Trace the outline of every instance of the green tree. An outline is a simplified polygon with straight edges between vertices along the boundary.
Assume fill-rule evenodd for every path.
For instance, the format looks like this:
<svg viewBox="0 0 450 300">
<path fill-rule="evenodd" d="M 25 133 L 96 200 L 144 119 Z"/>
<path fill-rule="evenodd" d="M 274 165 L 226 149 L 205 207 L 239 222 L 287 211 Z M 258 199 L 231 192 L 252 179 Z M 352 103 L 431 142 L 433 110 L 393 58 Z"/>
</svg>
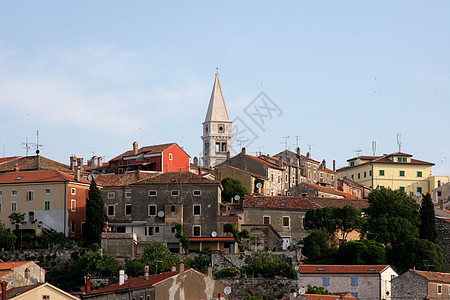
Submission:
<svg viewBox="0 0 450 300">
<path fill-rule="evenodd" d="M 235 267 L 228 267 L 221 270 L 214 272 L 214 277 L 217 278 L 233 278 L 240 277 L 241 273 L 239 269 Z"/>
<path fill-rule="evenodd" d="M 0 223 L 0 248 L 4 248 L 5 250 L 9 250 L 13 249 L 15 240 L 15 238 L 10 231 L 10 230 L 7 229 L 1 221 Z"/>
<path fill-rule="evenodd" d="M 175 225 L 176 232 L 175 236 L 179 241 L 183 249 L 185 254 L 189 254 L 189 243 L 190 245 L 189 237 L 185 234 L 183 232 L 183 228 L 182 224 L 179 224 L 179 223 Z"/>
<path fill-rule="evenodd" d="M 349 264 L 353 265 L 364 264 L 368 265 L 375 264 L 386 264 L 386 251 L 383 245 L 373 240 L 361 240 L 359 241 L 352 241 L 346 242 L 341 245 L 338 250 L 338 256 L 337 254 L 339 264 Z"/>
<path fill-rule="evenodd" d="M 222 200 L 224 203 L 231 202 L 237 194 L 238 195 L 242 198 L 246 195 L 249 195 L 247 190 L 238 179 L 234 179 L 229 177 L 225 178 L 221 181 L 221 183 L 223 188 L 222 195 Z"/>
<path fill-rule="evenodd" d="M 103 198 L 102 197 L 101 192 L 96 183 L 94 179 L 92 179 L 89 190 L 89 197 L 86 201 L 86 220 L 85 227 L 86 229 L 84 233 L 86 241 L 90 244 L 94 244 L 95 243 L 100 244 L 101 238 L 101 234 L 104 228 L 104 224 L 107 220 L 107 216 L 105 211 Z"/>
<path fill-rule="evenodd" d="M 319 263 L 333 263 L 335 255 L 337 252 L 337 248 L 336 241 L 334 235 L 330 235 L 328 231 L 324 228 L 322 228 L 313 232 L 304 238 L 304 245 L 302 249 L 302 254 L 307 257 L 308 262 Z"/>
<path fill-rule="evenodd" d="M 402 273 L 413 267 L 419 270 L 436 271 L 441 271 L 443 265 L 445 261 L 441 248 L 437 245 L 425 239 L 411 239 L 401 243 L 390 246 L 387 247 L 387 251 L 388 263 L 394 267 L 398 273 Z"/>
<path fill-rule="evenodd" d="M 355 230 L 360 232 L 365 221 L 362 215 L 360 210 L 350 205 L 346 205 L 342 209 L 338 209 L 339 223 L 338 227 L 341 232 L 343 241 L 347 239 L 349 233 Z"/>
<path fill-rule="evenodd" d="M 328 295 L 332 295 L 334 294 L 330 292 L 323 287 L 313 286 L 309 284 L 307 286 L 306 294 L 317 294 Z"/>
<path fill-rule="evenodd" d="M 336 207 L 324 207 L 326 208 L 315 209 L 311 209 L 306 212 L 305 217 L 305 229 L 315 229 L 317 230 L 323 228 L 327 231 L 329 235 L 334 235 L 339 228 L 340 224 L 339 209 Z"/>
<path fill-rule="evenodd" d="M 11 223 L 15 225 L 15 231 L 14 231 L 16 238 L 16 246 L 19 250 L 20 249 L 22 245 L 21 244 L 22 241 L 21 236 L 21 230 L 19 229 L 22 222 L 23 223 L 25 219 L 25 213 L 15 212 L 11 214 L 7 217 L 9 218 Z"/>
<path fill-rule="evenodd" d="M 365 230 L 369 239 L 373 239 L 385 245 L 399 243 L 409 239 L 418 237 L 419 215 L 419 206 L 415 200 L 401 191 L 382 188 L 371 192 L 368 197 L 369 206 L 366 210 L 367 221 Z"/>
<path fill-rule="evenodd" d="M 227 223 L 226 226 L 227 230 L 232 234 L 237 244 L 238 244 L 239 252 L 243 252 L 244 250 L 244 248 L 243 243 L 244 239 L 248 239 L 250 236 L 248 230 L 244 229 L 245 230 L 240 231 L 235 227 L 234 223 Z"/>
<path fill-rule="evenodd" d="M 196 269 L 196 270 L 205 274 L 207 274 L 208 270 L 208 267 L 210 263 L 209 259 L 205 258 L 201 256 L 194 256 L 196 257 L 184 259 L 186 260 L 184 261 L 185 265 L 185 268 L 191 268 Z"/>
<path fill-rule="evenodd" d="M 288 264 L 284 261 L 278 258 L 274 255 L 266 251 L 258 251 L 252 257 L 247 258 L 246 263 L 242 268 L 241 272 L 252 278 L 273 278 L 276 276 L 282 276 L 288 278 L 296 278 L 296 273 L 294 269 Z"/>
<path fill-rule="evenodd" d="M 426 239 L 436 244 L 436 240 L 438 233 L 435 226 L 435 217 L 434 206 L 432 202 L 431 197 L 428 192 L 422 199 L 422 203 L 420 209 L 420 222 L 421 220 L 419 231 L 419 237 L 422 239 Z"/>
</svg>

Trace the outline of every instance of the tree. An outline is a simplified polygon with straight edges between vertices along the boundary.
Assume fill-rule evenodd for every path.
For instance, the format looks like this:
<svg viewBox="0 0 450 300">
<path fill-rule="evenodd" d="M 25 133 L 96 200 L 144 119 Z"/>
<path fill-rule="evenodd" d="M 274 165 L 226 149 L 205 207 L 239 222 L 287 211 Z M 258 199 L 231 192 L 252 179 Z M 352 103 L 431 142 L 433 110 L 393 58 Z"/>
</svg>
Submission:
<svg viewBox="0 0 450 300">
<path fill-rule="evenodd" d="M 102 197 L 101 192 L 96 183 L 94 179 L 92 179 L 89 190 L 89 197 L 86 201 L 86 220 L 85 227 L 86 229 L 84 233 L 86 241 L 90 244 L 94 244 L 95 243 L 99 244 L 101 240 L 101 234 L 103 230 L 105 222 L 107 221 L 107 217 L 104 206 L 104 202 Z"/>
<path fill-rule="evenodd" d="M 25 218 L 25 214 L 23 213 L 18 212 L 14 212 L 7 217 L 10 219 L 11 224 L 15 224 L 15 227 L 16 245 L 17 248 L 20 249 L 22 245 L 21 244 L 21 230 L 19 230 L 19 226 L 20 226 L 23 221 L 24 223 Z"/>
<path fill-rule="evenodd" d="M 445 261 L 441 248 L 437 245 L 425 239 L 411 239 L 401 243 L 390 246 L 387 247 L 387 251 L 388 263 L 394 267 L 398 273 L 402 273 L 414 267 L 419 270 L 436 271 L 441 271 L 443 265 Z"/>
<path fill-rule="evenodd" d="M 366 228 L 368 238 L 373 239 L 386 245 L 398 243 L 405 241 L 409 239 L 418 237 L 419 215 L 418 211 L 419 206 L 413 198 L 398 190 L 393 190 L 389 188 L 383 188 L 371 191 L 368 197 L 369 206 L 366 210 L 367 221 Z"/>
<path fill-rule="evenodd" d="M 227 225 L 226 223 L 226 228 L 233 236 L 235 240 L 238 245 L 239 252 L 243 252 L 244 250 L 243 241 L 244 239 L 248 239 L 250 236 L 248 230 L 244 229 L 245 230 L 240 231 L 235 227 L 234 223 L 228 223 Z"/>
<path fill-rule="evenodd" d="M 383 245 L 373 240 L 361 240 L 359 241 L 352 241 L 346 242 L 341 245 L 338 250 L 338 256 L 337 254 L 339 264 L 348 264 L 355 265 L 362 264 L 371 265 L 386 264 L 386 251 Z"/>
<path fill-rule="evenodd" d="M 334 236 L 329 234 L 325 228 L 322 228 L 313 232 L 304 238 L 304 246 L 302 249 L 302 254 L 306 256 L 309 262 L 317 263 L 322 262 L 327 263 L 331 263 L 334 261 L 334 257 L 337 251 L 336 242 Z"/>
<path fill-rule="evenodd" d="M 179 241 L 183 249 L 185 254 L 189 254 L 189 243 L 190 245 L 189 237 L 185 234 L 183 232 L 183 228 L 182 224 L 179 224 L 179 223 L 175 225 L 176 232 L 175 236 Z"/>
<path fill-rule="evenodd" d="M 309 284 L 307 286 L 306 294 L 317 294 L 328 295 L 332 295 L 334 294 L 330 292 L 323 287 L 313 286 Z"/>
<path fill-rule="evenodd" d="M 436 244 L 436 240 L 438 233 L 435 226 L 435 217 L 434 206 L 432 202 L 431 197 L 428 192 L 422 199 L 422 203 L 420 209 L 420 222 L 421 220 L 419 231 L 419 237 L 422 239 L 426 239 Z"/>
<path fill-rule="evenodd" d="M 249 195 L 247 190 L 238 179 L 234 179 L 229 177 L 225 178 L 221 181 L 221 183 L 223 188 L 222 195 L 222 201 L 225 202 L 231 202 L 237 194 L 238 195 L 242 198 L 246 195 Z"/>
<path fill-rule="evenodd" d="M 273 278 L 276 276 L 282 276 L 288 278 L 296 278 L 296 273 L 294 269 L 288 264 L 274 255 L 266 251 L 258 251 L 252 257 L 247 258 L 246 263 L 242 268 L 242 273 L 246 274 L 247 277 L 256 278 Z"/>
<path fill-rule="evenodd" d="M 3 248 L 7 250 L 11 250 L 14 246 L 15 238 L 10 231 L 6 228 L 2 222 L 0 222 L 0 248 Z"/>
<path fill-rule="evenodd" d="M 339 223 L 338 227 L 341 232 L 343 241 L 347 239 L 349 233 L 355 230 L 360 231 L 365 221 L 361 214 L 361 210 L 349 205 L 345 205 L 342 209 L 338 209 Z"/>
<path fill-rule="evenodd" d="M 329 235 L 334 235 L 337 231 L 340 225 L 338 207 L 326 207 L 325 208 L 315 209 L 311 209 L 306 212 L 305 217 L 305 229 L 319 229 L 323 228 L 327 231 Z"/>
</svg>

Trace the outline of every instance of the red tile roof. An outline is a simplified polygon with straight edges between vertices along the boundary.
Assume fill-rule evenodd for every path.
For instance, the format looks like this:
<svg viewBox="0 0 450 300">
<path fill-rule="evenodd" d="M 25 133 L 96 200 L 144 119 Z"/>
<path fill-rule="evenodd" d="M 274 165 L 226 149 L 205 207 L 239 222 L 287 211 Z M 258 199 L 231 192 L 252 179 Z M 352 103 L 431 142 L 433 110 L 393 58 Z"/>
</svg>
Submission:
<svg viewBox="0 0 450 300">
<path fill-rule="evenodd" d="M 0 174 L 0 183 L 7 184 L 37 183 L 40 182 L 64 182 L 68 181 L 72 182 L 76 182 L 74 175 L 69 174 L 64 172 L 52 170 L 43 170 L 39 171 L 29 171 L 9 172 Z M 90 181 L 84 179 L 80 179 L 80 183 L 90 184 Z"/>
<path fill-rule="evenodd" d="M 390 266 L 388 265 L 317 265 L 298 264 L 300 275 L 305 274 L 378 274 L 382 272 Z"/>
<path fill-rule="evenodd" d="M 301 297 L 305 300 L 358 300 L 358 298 L 354 296 L 346 295 L 331 295 L 311 294 L 303 294 L 303 297 Z"/>
<path fill-rule="evenodd" d="M 396 162 L 388 158 L 391 157 L 396 156 L 413 157 L 411 156 L 413 155 L 400 152 L 395 152 L 397 153 L 388 154 L 381 156 L 363 156 L 352 158 L 347 160 L 348 162 L 359 158 L 359 159 L 364 160 L 369 160 L 366 162 L 362 162 L 361 164 L 354 166 L 346 166 L 339 169 L 338 171 L 350 168 L 353 168 L 362 165 L 372 163 L 385 163 L 389 164 L 418 165 L 436 165 L 433 163 L 419 160 L 411 158 L 411 162 L 410 163 L 406 162 L 404 163 Z"/>
<path fill-rule="evenodd" d="M 0 271 L 9 271 L 14 269 L 15 268 L 31 262 L 33 261 L 13 261 L 11 262 L 0 262 Z"/>
<path fill-rule="evenodd" d="M 211 237 L 189 237 L 189 241 L 202 241 L 206 242 L 211 241 L 233 241 L 236 240 L 232 237 L 215 237 L 217 238 Z"/>
<path fill-rule="evenodd" d="M 191 183 L 214 184 L 219 184 L 220 182 L 205 178 L 205 177 L 189 172 L 168 172 L 164 173 L 160 173 L 155 176 L 145 179 L 140 180 L 132 184 L 152 184 L 183 183 Z"/>
<path fill-rule="evenodd" d="M 243 208 L 263 208 L 270 209 L 293 210 L 307 210 L 313 208 L 320 208 L 320 206 L 311 201 L 306 198 L 302 197 L 284 196 L 245 196 L 243 202 Z"/>
<path fill-rule="evenodd" d="M 160 173 L 150 173 L 140 172 L 139 175 L 133 174 L 116 174 L 100 175 L 95 178 L 96 183 L 100 186 L 106 187 L 119 186 L 127 186 L 131 184 L 140 180 L 145 179 L 156 176 Z"/>
<path fill-rule="evenodd" d="M 310 197 L 308 196 L 307 198 L 315 203 L 321 207 L 337 207 L 342 208 L 347 205 L 349 205 L 358 209 L 361 210 L 369 207 L 369 203 L 367 199 L 356 199 L 338 198 L 334 198 L 314 197 Z"/>
<path fill-rule="evenodd" d="M 16 159 L 21 158 L 21 156 L 14 156 L 16 157 L 12 157 L 0 158 L 0 164 L 7 162 L 11 160 L 15 160 Z"/>
<path fill-rule="evenodd" d="M 246 156 L 251 158 L 255 160 L 263 163 L 267 165 L 272 168 L 274 168 L 280 170 L 284 170 L 284 169 L 278 166 L 258 157 L 246 154 Z"/>
<path fill-rule="evenodd" d="M 19 167 L 19 171 L 38 170 L 38 156 L 29 156 L 25 157 L 17 157 L 16 159 L 12 159 L 0 164 L 0 172 L 9 172 L 14 171 Z M 69 173 L 73 173 L 69 166 L 52 160 L 44 157 L 39 155 L 39 170 L 56 170 L 65 172 Z"/>
<path fill-rule="evenodd" d="M 145 154 L 160 153 L 166 150 L 175 145 L 179 146 L 175 143 L 167 143 L 169 144 L 164 144 L 148 146 L 143 147 L 138 149 L 138 154 L 145 153 Z M 129 156 L 133 156 L 135 155 L 133 151 L 134 150 L 129 150 L 114 158 L 109 161 L 112 161 L 121 160 L 125 157 Z"/>
<path fill-rule="evenodd" d="M 445 283 L 450 284 L 450 273 L 444 273 L 428 271 L 411 270 L 411 269 L 408 271 L 413 272 L 425 278 L 429 281 L 432 282 L 441 283 Z"/>
<path fill-rule="evenodd" d="M 326 187 L 319 185 L 314 184 L 306 182 L 301 183 L 304 184 L 306 184 L 313 187 L 326 192 L 330 192 L 331 193 L 340 195 L 345 197 L 349 199 L 357 199 L 357 197 L 356 197 L 351 194 L 336 190 Z"/>
</svg>

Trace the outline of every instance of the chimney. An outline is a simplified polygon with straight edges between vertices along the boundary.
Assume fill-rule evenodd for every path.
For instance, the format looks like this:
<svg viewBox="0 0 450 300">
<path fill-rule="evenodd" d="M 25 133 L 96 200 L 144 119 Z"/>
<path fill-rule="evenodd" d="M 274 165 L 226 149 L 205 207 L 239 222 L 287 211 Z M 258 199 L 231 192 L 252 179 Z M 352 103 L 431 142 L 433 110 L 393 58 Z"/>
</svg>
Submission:
<svg viewBox="0 0 450 300">
<path fill-rule="evenodd" d="M 210 263 L 208 266 L 207 276 L 211 278 L 212 278 L 212 267 Z"/>
<path fill-rule="evenodd" d="M 225 294 L 223 293 L 219 293 L 218 295 L 218 299 L 221 300 L 225 300 L 226 298 L 225 299 Z"/>
<path fill-rule="evenodd" d="M 241 151 L 242 155 L 244 155 L 245 157 L 246 153 L 246 148 L 244 147 L 243 146 Z"/>
<path fill-rule="evenodd" d="M 139 180 L 140 178 L 140 172 L 141 171 L 137 170 L 135 172 L 135 180 Z"/>
<path fill-rule="evenodd" d="M 80 181 L 81 173 L 80 167 L 77 166 L 75 172 L 75 179 L 76 181 Z"/>
<path fill-rule="evenodd" d="M 75 167 L 77 159 L 75 155 L 72 155 L 70 158 L 70 167 L 71 171 L 74 171 L 75 169 Z"/>
<path fill-rule="evenodd" d="M 8 284 L 8 282 L 4 281 L 2 281 L 1 284 L 2 298 L 0 299 L 4 300 L 7 299 L 7 290 L 6 288 Z"/>
<path fill-rule="evenodd" d="M 136 141 L 132 143 L 133 147 L 133 154 L 136 155 L 138 154 L 138 142 Z"/>
<path fill-rule="evenodd" d="M 333 171 L 336 171 L 336 160 L 333 160 Z"/>
<path fill-rule="evenodd" d="M 176 266 L 174 265 L 172 265 L 171 271 L 174 272 L 176 271 Z"/>
<path fill-rule="evenodd" d="M 149 265 L 145 265 L 145 268 L 144 279 L 147 280 L 149 279 Z"/>
<path fill-rule="evenodd" d="M 323 168 L 324 169 L 326 169 L 326 161 L 324 158 L 322 162 Z"/>
<path fill-rule="evenodd" d="M 180 275 L 184 275 L 184 264 L 182 260 L 179 265 L 179 273 Z"/>
<path fill-rule="evenodd" d="M 83 158 L 77 158 L 77 165 L 81 170 L 83 167 Z"/>
<path fill-rule="evenodd" d="M 119 270 L 119 285 L 123 285 L 125 281 L 125 270 Z"/>
<path fill-rule="evenodd" d="M 444 210 L 444 199 L 442 199 L 438 202 L 440 202 L 440 209 L 443 210 Z"/>
<path fill-rule="evenodd" d="M 309 158 L 310 158 L 310 152 L 307 152 L 306 157 Z"/>
<path fill-rule="evenodd" d="M 300 156 L 301 154 L 300 153 L 300 147 L 297 147 L 296 150 L 297 156 L 301 157 Z"/>
<path fill-rule="evenodd" d="M 86 275 L 86 288 L 85 292 L 88 293 L 92 292 L 91 291 L 91 275 L 87 274 L 89 275 Z"/>
<path fill-rule="evenodd" d="M 231 156 L 231 155 L 230 151 L 227 151 L 226 155 L 226 159 L 227 161 L 230 160 Z"/>
<path fill-rule="evenodd" d="M 198 174 L 201 178 L 202 176 L 202 167 L 200 166 L 198 166 Z"/>
<path fill-rule="evenodd" d="M 295 300 L 297 295 L 296 291 L 294 290 L 296 289 L 291 289 L 290 292 L 289 296 L 289 300 Z"/>
<path fill-rule="evenodd" d="M 198 165 L 198 157 L 194 157 L 193 162 L 193 164 L 196 168 Z"/>
</svg>

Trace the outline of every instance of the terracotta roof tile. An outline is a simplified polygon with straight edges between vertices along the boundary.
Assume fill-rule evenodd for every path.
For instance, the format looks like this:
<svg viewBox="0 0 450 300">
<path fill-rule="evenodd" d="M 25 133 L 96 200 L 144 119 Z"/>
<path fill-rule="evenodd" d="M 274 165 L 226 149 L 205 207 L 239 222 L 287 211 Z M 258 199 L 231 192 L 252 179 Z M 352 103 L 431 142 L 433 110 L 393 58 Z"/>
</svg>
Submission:
<svg viewBox="0 0 450 300">
<path fill-rule="evenodd" d="M 258 157 L 246 154 L 246 156 L 251 158 L 255 160 L 263 163 L 271 167 L 277 169 L 282 170 L 284 169 L 280 167 L 265 160 Z"/>
<path fill-rule="evenodd" d="M 410 270 L 408 270 L 415 273 L 427 279 L 428 281 L 440 283 L 445 283 L 450 284 L 450 273 L 444 273 L 428 271 Z"/>
<path fill-rule="evenodd" d="M 311 201 L 306 198 L 302 197 L 284 196 L 245 196 L 243 203 L 243 208 L 264 208 L 271 209 L 294 210 L 307 210 L 313 208 L 320 208 L 320 206 Z"/>
<path fill-rule="evenodd" d="M 342 295 L 330 295 L 312 294 L 303 294 L 303 299 L 306 300 L 358 300 L 358 298 L 354 296 L 346 295 L 340 296 Z"/>
<path fill-rule="evenodd" d="M 160 173 L 149 173 L 141 172 L 140 171 L 138 179 L 136 174 L 116 174 L 100 175 L 95 178 L 96 183 L 101 186 L 105 187 L 120 186 L 127 186 L 131 184 L 140 180 L 145 179 L 156 176 Z"/>
<path fill-rule="evenodd" d="M 138 149 L 138 154 L 144 153 L 148 154 L 155 153 L 159 153 L 169 148 L 174 145 L 176 145 L 176 143 L 167 143 L 169 144 L 164 144 L 148 146 L 143 147 Z M 135 155 L 133 151 L 134 150 L 129 150 L 114 158 L 109 161 L 122 160 L 124 157 L 131 156 Z"/>
<path fill-rule="evenodd" d="M 300 275 L 305 274 L 378 274 L 385 270 L 390 265 L 320 265 L 316 264 L 316 265 L 298 264 Z"/>
<path fill-rule="evenodd" d="M 10 160 L 1 164 L 0 165 L 0 172 L 8 172 L 15 171 L 17 166 L 18 169 L 19 167 L 19 171 L 37 170 L 37 162 L 38 156 L 29 156 L 25 157 L 19 157 L 16 159 Z M 56 170 L 71 173 L 73 173 L 69 166 L 52 160 L 39 155 L 39 166 L 40 170 Z"/>
<path fill-rule="evenodd" d="M 32 261 L 13 261 L 9 262 L 0 262 L 0 271 L 3 271 L 12 270 L 15 268 L 31 262 Z"/>
<path fill-rule="evenodd" d="M 76 182 L 74 175 L 69 174 L 64 172 L 53 170 L 42 170 L 40 171 L 29 171 L 9 172 L 0 174 L 0 183 L 17 184 L 25 183 L 48 182 L 65 182 L 67 181 Z M 90 181 L 81 178 L 79 182 L 83 183 L 90 184 Z"/>
<path fill-rule="evenodd" d="M 20 156 L 16 156 L 14 157 L 10 157 L 0 158 L 0 164 L 13 160 L 20 158 L 22 157 Z"/>
<path fill-rule="evenodd" d="M 350 199 L 356 199 L 356 197 L 351 194 L 342 192 L 342 191 L 335 190 L 330 188 L 319 185 L 314 184 L 306 182 L 304 182 L 302 183 L 316 188 L 323 191 L 332 193 L 340 195 Z"/>
<path fill-rule="evenodd" d="M 132 184 L 155 184 L 176 183 L 194 183 L 215 184 L 219 184 L 220 182 L 205 178 L 202 176 L 188 172 L 168 172 L 164 173 L 160 173 L 155 176 L 146 179 L 140 180 Z"/>
<path fill-rule="evenodd" d="M 360 210 L 367 208 L 369 204 L 367 199 L 356 199 L 338 198 L 334 198 L 314 197 L 306 197 L 321 207 L 337 207 L 342 208 L 347 205 L 349 205 L 356 208 Z"/>
</svg>

